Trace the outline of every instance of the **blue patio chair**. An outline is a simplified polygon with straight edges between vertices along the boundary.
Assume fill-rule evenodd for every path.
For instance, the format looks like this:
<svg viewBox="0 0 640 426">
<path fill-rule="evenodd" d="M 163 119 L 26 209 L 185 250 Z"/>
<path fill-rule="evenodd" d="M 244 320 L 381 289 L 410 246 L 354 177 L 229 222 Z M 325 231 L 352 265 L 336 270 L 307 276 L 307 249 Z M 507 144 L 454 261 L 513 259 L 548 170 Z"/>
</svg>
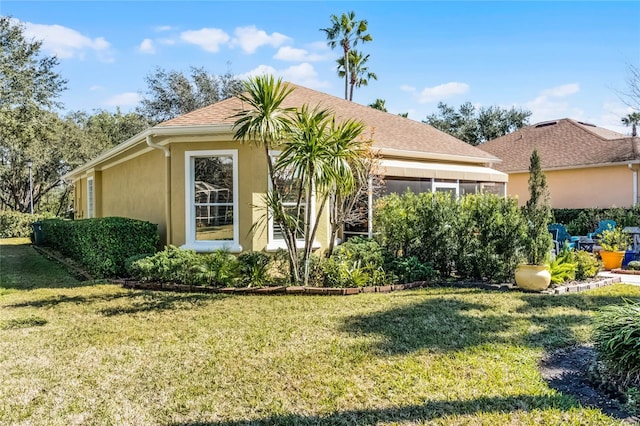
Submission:
<svg viewBox="0 0 640 426">
<path fill-rule="evenodd" d="M 566 246 L 571 249 L 575 249 L 579 241 L 579 237 L 574 237 L 569 234 L 566 229 L 564 225 L 557 223 L 553 223 L 548 226 L 548 230 L 553 233 L 555 229 L 557 232 L 557 239 L 554 241 L 557 241 L 559 246 L 562 247 Z"/>
<path fill-rule="evenodd" d="M 587 238 L 592 239 L 599 239 L 603 231 L 608 230 L 613 230 L 616 226 L 616 222 L 613 220 L 603 220 L 599 221 L 597 229 L 593 232 L 587 234 Z"/>
</svg>

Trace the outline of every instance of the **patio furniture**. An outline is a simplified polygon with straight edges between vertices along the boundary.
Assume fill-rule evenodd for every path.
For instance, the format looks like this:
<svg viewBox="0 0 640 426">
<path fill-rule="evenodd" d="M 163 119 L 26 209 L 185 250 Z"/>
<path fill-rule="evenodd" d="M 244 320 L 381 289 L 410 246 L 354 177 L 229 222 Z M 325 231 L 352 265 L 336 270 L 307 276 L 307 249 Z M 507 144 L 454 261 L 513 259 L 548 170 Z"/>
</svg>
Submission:
<svg viewBox="0 0 640 426">
<path fill-rule="evenodd" d="M 625 227 L 624 229 L 623 227 L 623 232 L 628 233 L 632 238 L 632 251 L 637 255 L 640 251 L 640 227 Z"/>
<path fill-rule="evenodd" d="M 595 231 L 587 234 L 587 238 L 594 239 L 598 240 L 600 235 L 603 231 L 608 230 L 613 230 L 616 226 L 616 222 L 613 220 L 603 220 L 599 221 L 598 226 Z"/>
<path fill-rule="evenodd" d="M 581 236 L 580 238 L 579 236 L 578 247 L 579 249 L 584 251 L 593 252 L 593 251 L 596 241 L 592 239 L 585 236 Z"/>
<path fill-rule="evenodd" d="M 575 249 L 579 241 L 579 237 L 572 237 L 567 231 L 564 225 L 557 223 L 553 223 L 548 226 L 548 230 L 553 233 L 553 230 L 557 230 L 557 238 L 555 239 L 559 244 L 560 247 L 564 247 L 566 245 L 571 249 Z"/>
</svg>

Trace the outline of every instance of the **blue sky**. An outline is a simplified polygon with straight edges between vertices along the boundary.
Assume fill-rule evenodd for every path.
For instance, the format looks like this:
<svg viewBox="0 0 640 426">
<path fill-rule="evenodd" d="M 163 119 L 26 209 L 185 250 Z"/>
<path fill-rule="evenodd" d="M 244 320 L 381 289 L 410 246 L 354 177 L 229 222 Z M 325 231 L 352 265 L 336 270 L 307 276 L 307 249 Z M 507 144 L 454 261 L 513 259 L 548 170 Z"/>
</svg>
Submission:
<svg viewBox="0 0 640 426">
<path fill-rule="evenodd" d="M 296 83 L 342 97 L 343 86 L 335 71 L 335 60 L 341 52 L 328 49 L 322 28 L 330 25 L 330 15 L 354 10 L 358 19 L 367 19 L 373 41 L 359 47 L 370 55 L 369 67 L 379 78 L 354 93 L 354 102 L 369 104 L 377 98 L 385 99 L 390 113 L 408 112 L 411 119 L 421 120 L 434 111 L 439 100 L 455 106 L 467 101 L 479 106 L 521 107 L 533 111 L 532 122 L 569 117 L 627 133 L 619 119 L 632 111 L 621 102 L 617 92 L 626 89 L 627 63 L 640 64 L 640 2 L 420 2 L 349 2 L 327 1 L 230 2 L 214 1 L 175 2 L 167 1 L 116 2 L 76 1 L 71 2 L 0 1 L 0 14 L 22 20 L 30 36 L 44 40 L 44 52 L 60 57 L 60 72 L 70 83 L 62 98 L 67 110 L 120 109 L 128 111 L 134 108 L 145 86 L 144 77 L 158 66 L 168 69 L 188 70 L 190 66 L 201 66 L 218 75 L 230 70 L 235 74 L 244 76 L 267 71 Z"/>
</svg>

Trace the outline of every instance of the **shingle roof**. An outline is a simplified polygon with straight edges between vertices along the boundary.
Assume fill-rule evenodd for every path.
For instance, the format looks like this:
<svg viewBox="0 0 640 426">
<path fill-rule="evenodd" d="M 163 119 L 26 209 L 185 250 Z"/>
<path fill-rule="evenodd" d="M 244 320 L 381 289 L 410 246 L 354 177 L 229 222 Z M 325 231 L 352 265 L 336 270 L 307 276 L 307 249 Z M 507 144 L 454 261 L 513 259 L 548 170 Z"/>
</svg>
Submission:
<svg viewBox="0 0 640 426">
<path fill-rule="evenodd" d="M 378 148 L 421 152 L 425 154 L 435 154 L 465 157 L 477 157 L 479 161 L 496 162 L 500 160 L 490 154 L 423 123 L 381 111 L 304 87 L 289 83 L 294 89 L 284 102 L 283 107 L 299 107 L 306 103 L 311 106 L 321 105 L 334 111 L 338 120 L 349 118 L 362 120 L 373 133 L 374 147 Z M 159 127 L 174 126 L 225 124 L 233 124 L 234 119 L 230 118 L 247 106 L 237 98 L 233 97 L 164 122 L 158 125 Z"/>
<path fill-rule="evenodd" d="M 502 159 L 503 162 L 495 165 L 496 169 L 506 172 L 518 172 L 528 170 L 531 152 L 536 148 L 540 156 L 543 169 L 568 168 L 623 162 L 640 159 L 640 138 L 629 136 L 589 124 L 565 118 L 557 120 L 538 123 L 507 135 L 482 144 L 479 148 Z"/>
</svg>

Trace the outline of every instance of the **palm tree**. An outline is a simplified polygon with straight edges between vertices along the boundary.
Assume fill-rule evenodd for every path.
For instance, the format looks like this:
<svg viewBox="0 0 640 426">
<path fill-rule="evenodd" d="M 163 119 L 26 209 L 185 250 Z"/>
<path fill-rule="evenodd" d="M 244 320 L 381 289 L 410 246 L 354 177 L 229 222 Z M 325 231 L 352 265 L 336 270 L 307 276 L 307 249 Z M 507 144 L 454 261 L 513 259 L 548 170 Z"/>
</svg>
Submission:
<svg viewBox="0 0 640 426">
<path fill-rule="evenodd" d="M 242 102 L 247 104 L 248 108 L 244 109 L 234 116 L 236 120 L 233 127 L 235 131 L 234 138 L 243 142 L 253 143 L 263 147 L 267 163 L 269 177 L 273 190 L 267 194 L 265 201 L 273 214 L 274 222 L 281 225 L 288 217 L 284 209 L 278 188 L 275 170 L 270 153 L 272 146 L 281 144 L 283 140 L 292 130 L 292 118 L 296 108 L 284 108 L 282 104 L 286 98 L 293 90 L 287 83 L 283 83 L 281 79 L 275 80 L 272 75 L 252 77 L 245 82 L 245 92 L 236 95 Z M 296 251 L 295 230 L 291 232 L 291 226 L 282 226 L 289 254 L 289 260 L 292 279 L 297 283 L 299 280 L 299 271 Z"/>
<path fill-rule="evenodd" d="M 369 79 L 377 80 L 377 75 L 374 73 L 369 71 L 365 64 L 368 60 L 370 55 L 363 56 L 363 54 L 355 49 L 350 50 L 348 55 L 349 75 L 349 84 L 350 88 L 349 95 L 349 100 L 352 101 L 354 88 L 355 87 L 367 86 Z M 339 63 L 337 68 L 339 77 L 346 77 L 344 58 L 340 58 L 335 62 Z"/>
<path fill-rule="evenodd" d="M 311 200 L 313 194 L 319 204 L 313 213 L 309 207 L 305 210 L 304 229 L 305 244 L 302 260 L 304 269 L 303 274 L 304 285 L 308 284 L 312 246 L 323 213 L 331 192 L 336 190 L 345 191 L 355 186 L 354 174 L 351 166 L 362 154 L 361 144 L 357 139 L 365 127 L 361 121 L 347 120 L 336 124 L 334 113 L 328 110 L 317 107 L 311 109 L 308 105 L 305 105 L 296 113 L 292 135 L 286 142 L 275 166 L 276 171 L 286 171 L 300 180 L 300 193 L 297 200 Z"/>
<path fill-rule="evenodd" d="M 635 112 L 629 114 L 621 119 L 622 123 L 626 126 L 632 126 L 632 136 L 637 136 L 637 125 L 640 124 L 640 112 Z"/>
<path fill-rule="evenodd" d="M 348 13 L 343 13 L 339 18 L 336 14 L 331 16 L 331 27 L 319 29 L 326 33 L 329 47 L 334 48 L 339 45 L 343 50 L 343 60 L 346 65 L 343 69 L 350 70 L 349 63 L 349 52 L 351 48 L 356 46 L 358 42 L 367 42 L 372 40 L 371 34 L 366 34 L 368 24 L 366 20 L 355 21 L 355 12 L 352 11 Z M 345 99 L 348 99 L 348 94 L 349 76 L 345 74 Z"/>
<path fill-rule="evenodd" d="M 374 101 L 374 102 L 368 105 L 369 106 L 372 108 L 385 112 L 387 112 L 386 106 L 385 103 L 386 103 L 384 99 L 378 98 Z"/>
</svg>

